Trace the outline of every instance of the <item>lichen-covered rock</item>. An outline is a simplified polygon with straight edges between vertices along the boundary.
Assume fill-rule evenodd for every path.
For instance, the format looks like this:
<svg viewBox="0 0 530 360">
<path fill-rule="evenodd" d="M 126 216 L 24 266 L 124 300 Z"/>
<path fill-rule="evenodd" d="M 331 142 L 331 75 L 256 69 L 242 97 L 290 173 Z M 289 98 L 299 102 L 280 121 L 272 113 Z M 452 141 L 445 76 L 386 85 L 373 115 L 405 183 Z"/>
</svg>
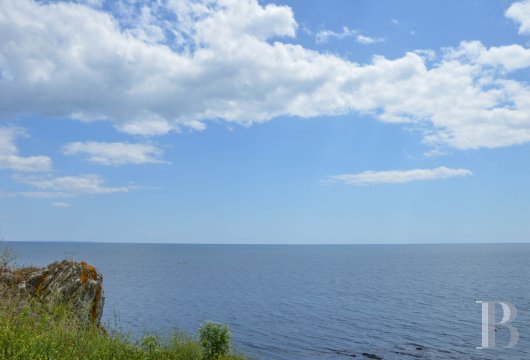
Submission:
<svg viewBox="0 0 530 360">
<path fill-rule="evenodd" d="M 44 268 L 27 271 L 16 281 L 16 285 L 21 292 L 29 295 L 49 304 L 68 303 L 72 304 L 81 321 L 99 326 L 104 304 L 104 297 L 102 284 L 103 276 L 93 267 L 84 262 L 78 262 L 63 260 L 51 264 Z M 4 270 L 4 277 L 10 278 Z M 17 278 L 16 272 L 13 277 Z"/>
</svg>

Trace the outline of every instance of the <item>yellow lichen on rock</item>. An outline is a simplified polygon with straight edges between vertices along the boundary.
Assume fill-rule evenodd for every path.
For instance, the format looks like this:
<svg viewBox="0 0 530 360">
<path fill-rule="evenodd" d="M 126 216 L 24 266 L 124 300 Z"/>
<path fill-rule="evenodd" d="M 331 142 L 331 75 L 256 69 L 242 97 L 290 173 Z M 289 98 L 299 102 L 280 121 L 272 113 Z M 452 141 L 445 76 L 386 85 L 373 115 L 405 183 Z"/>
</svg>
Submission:
<svg viewBox="0 0 530 360">
<path fill-rule="evenodd" d="M 92 266 L 84 262 L 77 262 L 64 260 L 50 264 L 45 268 L 6 269 L 0 278 L 0 291 L 12 289 L 18 294 L 29 299 L 34 297 L 39 301 L 52 305 L 62 303 L 71 305 L 83 323 L 99 326 L 103 310 L 105 300 L 102 282 L 104 277 Z"/>
<path fill-rule="evenodd" d="M 85 284 L 87 280 L 95 280 L 97 275 L 95 268 L 92 266 L 83 261 L 84 262 L 80 262 L 81 268 L 80 278 L 81 284 Z"/>
</svg>

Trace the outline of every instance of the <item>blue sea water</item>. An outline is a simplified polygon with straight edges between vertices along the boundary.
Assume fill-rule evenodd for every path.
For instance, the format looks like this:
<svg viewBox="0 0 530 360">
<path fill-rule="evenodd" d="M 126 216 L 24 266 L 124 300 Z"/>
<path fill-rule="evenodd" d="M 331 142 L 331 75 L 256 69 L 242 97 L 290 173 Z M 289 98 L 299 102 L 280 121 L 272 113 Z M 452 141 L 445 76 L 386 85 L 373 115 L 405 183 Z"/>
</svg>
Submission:
<svg viewBox="0 0 530 360">
<path fill-rule="evenodd" d="M 206 319 L 228 324 L 232 330 L 235 347 L 247 354 L 260 359 L 308 360 L 315 359 L 367 359 L 369 353 L 385 359 L 517 359 L 530 357 L 530 244 L 422 245 L 344 245 L 322 246 L 258 245 L 190 245 L 14 242 L 8 244 L 19 253 L 19 264 L 43 265 L 65 257 L 89 262 L 103 273 L 106 299 L 103 321 L 137 335 L 155 331 L 164 336 L 176 328 L 194 333 Z M 481 342 L 481 307 L 476 301 L 504 300 L 513 303 L 519 312 L 513 323 L 521 334 L 518 344 L 511 349 L 477 350 Z M 509 330 L 498 326 L 497 344 L 500 348 L 508 343 Z M 499 306 L 498 318 L 503 314 Z"/>
</svg>

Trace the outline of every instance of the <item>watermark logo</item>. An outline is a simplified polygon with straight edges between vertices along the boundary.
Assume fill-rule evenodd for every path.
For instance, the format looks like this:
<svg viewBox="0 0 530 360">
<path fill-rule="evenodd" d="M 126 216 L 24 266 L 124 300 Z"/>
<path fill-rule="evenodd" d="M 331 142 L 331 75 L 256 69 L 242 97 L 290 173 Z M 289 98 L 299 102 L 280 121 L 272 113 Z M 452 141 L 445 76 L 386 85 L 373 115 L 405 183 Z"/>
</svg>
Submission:
<svg viewBox="0 0 530 360">
<path fill-rule="evenodd" d="M 510 342 L 503 348 L 511 348 L 515 346 L 519 339 L 519 334 L 517 328 L 511 324 L 517 315 L 517 309 L 513 304 L 503 301 L 476 301 L 476 303 L 481 304 L 482 310 L 482 346 L 476 348 L 479 349 L 492 349 L 496 348 L 495 336 L 496 326 L 502 326 L 510 330 Z M 502 309 L 503 313 L 501 320 L 496 323 L 496 305 L 500 305 Z"/>
</svg>

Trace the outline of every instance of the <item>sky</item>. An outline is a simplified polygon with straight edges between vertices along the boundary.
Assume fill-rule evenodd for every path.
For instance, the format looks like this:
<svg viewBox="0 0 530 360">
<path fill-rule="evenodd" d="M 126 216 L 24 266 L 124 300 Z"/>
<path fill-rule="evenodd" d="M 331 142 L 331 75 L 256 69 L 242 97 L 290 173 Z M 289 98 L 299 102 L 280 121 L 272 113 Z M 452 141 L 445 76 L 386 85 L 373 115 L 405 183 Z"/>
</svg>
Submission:
<svg viewBox="0 0 530 360">
<path fill-rule="evenodd" d="M 286 0 L 268 1 L 246 0 L 90 0 L 64 1 L 0 0 L 0 226 L 4 239 L 12 241 L 87 241 L 175 243 L 327 244 L 522 242 L 530 241 L 530 84 L 530 1 L 487 0 L 400 0 Z"/>
</svg>

